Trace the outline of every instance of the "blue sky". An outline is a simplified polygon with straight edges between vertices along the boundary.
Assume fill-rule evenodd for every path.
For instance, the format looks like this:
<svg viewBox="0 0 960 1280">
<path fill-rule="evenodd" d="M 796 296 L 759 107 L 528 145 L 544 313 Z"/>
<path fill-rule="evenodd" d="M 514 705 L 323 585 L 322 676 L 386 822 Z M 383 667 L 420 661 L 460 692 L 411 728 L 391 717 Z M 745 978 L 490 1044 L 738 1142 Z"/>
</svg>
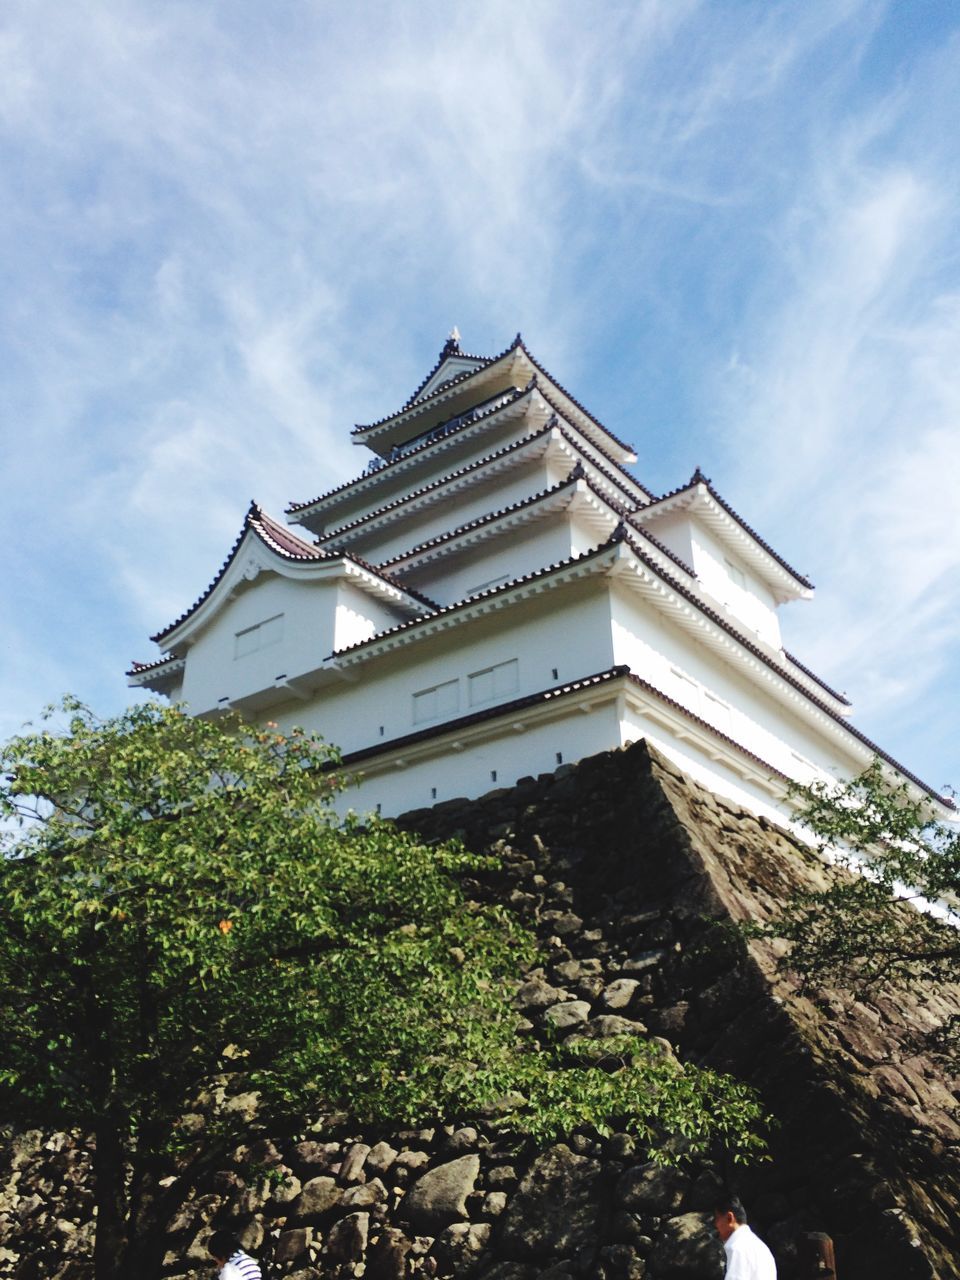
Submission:
<svg viewBox="0 0 960 1280">
<path fill-rule="evenodd" d="M 629 3 L 305 3 L 8 0 L 0 20 L 0 403 L 4 489 L 0 520 L 7 557 L 0 615 L 0 733 L 7 735 L 68 689 L 107 713 L 133 699 L 122 676 L 131 659 L 155 656 L 147 637 L 191 604 L 223 560 L 252 496 L 274 513 L 352 476 L 364 462 L 348 433 L 405 400 L 456 323 L 468 350 L 495 353 L 520 329 L 534 355 L 638 453 L 638 476 L 658 492 L 684 482 L 699 464 L 738 511 L 819 588 L 815 601 L 784 610 L 786 647 L 853 698 L 856 724 L 933 785 L 960 784 L 957 709 L 960 668 L 960 489 L 956 475 L 960 406 L 960 10 L 946 2 L 633 0 Z"/>
</svg>

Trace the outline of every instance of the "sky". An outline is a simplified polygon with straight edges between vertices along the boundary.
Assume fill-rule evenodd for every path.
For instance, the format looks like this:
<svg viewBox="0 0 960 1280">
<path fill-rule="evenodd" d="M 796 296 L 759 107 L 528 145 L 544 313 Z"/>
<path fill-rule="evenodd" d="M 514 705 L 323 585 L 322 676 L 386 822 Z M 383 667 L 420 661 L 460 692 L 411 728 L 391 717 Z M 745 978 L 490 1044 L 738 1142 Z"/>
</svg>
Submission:
<svg viewBox="0 0 960 1280">
<path fill-rule="evenodd" d="M 637 477 L 658 493 L 684 483 L 699 465 L 730 504 L 818 588 L 815 599 L 782 610 L 786 647 L 854 702 L 854 723 L 933 786 L 960 785 L 960 494 L 955 465 L 960 435 L 960 12 L 951 2 L 717 0 L 370 2 L 212 0 L 7 0 L 0 14 L 0 528 L 6 553 L 0 600 L 0 737 L 10 735 L 68 690 L 107 715 L 138 699 L 123 677 L 132 660 L 159 656 L 148 638 L 194 602 L 225 558 L 252 497 L 274 515 L 357 474 L 365 461 L 349 430 L 397 409 L 423 377 L 455 324 L 468 351 L 493 355 L 520 331 L 535 357 L 638 454 Z"/>
</svg>

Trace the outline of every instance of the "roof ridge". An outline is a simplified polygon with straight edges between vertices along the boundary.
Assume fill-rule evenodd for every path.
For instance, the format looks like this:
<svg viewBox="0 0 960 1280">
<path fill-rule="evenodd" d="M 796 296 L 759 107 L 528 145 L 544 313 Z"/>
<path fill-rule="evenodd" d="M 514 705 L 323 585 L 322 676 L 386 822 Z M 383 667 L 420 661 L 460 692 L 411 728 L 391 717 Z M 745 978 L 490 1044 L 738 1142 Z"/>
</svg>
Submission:
<svg viewBox="0 0 960 1280">
<path fill-rule="evenodd" d="M 655 507 L 699 486 L 703 486 L 722 509 L 765 551 L 800 584 L 810 590 L 814 590 L 814 584 L 797 570 L 753 529 L 717 491 L 710 480 L 703 474 L 698 465 L 690 481 L 658 497 L 642 511 L 650 511 Z"/>
<path fill-rule="evenodd" d="M 436 395 L 463 382 L 494 364 L 514 350 L 516 345 L 516 341 L 493 357 L 469 357 L 485 361 L 481 368 L 466 371 L 444 383 L 419 403 L 426 406 Z M 351 434 L 356 435 L 372 430 L 383 425 L 392 419 L 400 416 L 413 407 L 418 390 L 413 399 L 407 402 L 399 409 L 368 424 L 356 424 Z M 439 367 L 438 363 L 421 386 L 426 384 Z"/>
<path fill-rule="evenodd" d="M 338 527 L 330 533 L 323 535 L 324 538 L 332 537 L 347 530 L 352 530 L 384 513 L 401 507 L 411 500 L 439 488 L 453 480 L 482 467 L 538 439 L 550 430 L 549 424 L 545 424 L 542 428 L 473 462 L 446 474 L 438 479 L 411 491 L 365 515 Z"/>
<path fill-rule="evenodd" d="M 452 332 L 445 342 L 434 365 L 404 404 L 403 409 L 411 407 L 422 391 L 439 370 L 448 357 L 457 356 L 467 359 L 483 361 L 488 364 L 492 358 L 463 352 L 460 346 L 459 336 L 455 337 Z"/>
<path fill-rule="evenodd" d="M 194 614 L 211 596 L 235 559 L 246 536 L 250 531 L 271 551 L 285 560 L 327 562 L 351 560 L 359 567 L 377 577 L 399 592 L 412 598 L 432 609 L 437 607 L 435 602 L 397 582 L 378 568 L 350 553 L 332 554 L 322 548 L 310 545 L 269 516 L 253 499 L 246 512 L 241 530 L 222 565 L 208 586 L 188 609 L 170 624 L 150 637 L 153 642 L 159 644 Z M 288 549 L 276 538 L 267 525 L 298 546 L 304 548 L 302 552 Z"/>
<path fill-rule="evenodd" d="M 574 486 L 582 478 L 593 494 L 620 515 L 625 514 L 625 508 L 604 494 L 587 478 L 576 474 L 575 466 L 564 479 L 508 506 L 499 508 L 413 546 L 404 552 L 384 561 L 383 565 L 390 565 L 412 557 L 432 547 L 454 539 L 468 532 L 503 518 L 551 497 L 568 487 Z"/>
</svg>

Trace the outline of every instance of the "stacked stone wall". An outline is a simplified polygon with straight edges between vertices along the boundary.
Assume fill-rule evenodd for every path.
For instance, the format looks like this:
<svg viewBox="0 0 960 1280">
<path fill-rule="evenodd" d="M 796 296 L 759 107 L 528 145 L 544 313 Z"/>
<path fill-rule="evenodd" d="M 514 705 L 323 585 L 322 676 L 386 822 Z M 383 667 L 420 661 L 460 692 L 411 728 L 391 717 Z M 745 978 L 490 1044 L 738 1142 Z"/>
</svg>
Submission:
<svg viewBox="0 0 960 1280">
<path fill-rule="evenodd" d="M 602 1139 L 585 1128 L 544 1150 L 498 1132 L 495 1115 L 449 1118 L 420 1130 L 389 1133 L 362 1128 L 345 1116 L 323 1116 L 296 1134 L 260 1134 L 251 1100 L 251 1135 L 168 1224 L 167 1275 L 211 1276 L 205 1241 L 212 1227 L 232 1227 L 275 1277 L 393 1280 L 455 1276 L 491 1280 L 720 1280 L 723 1254 L 709 1229 L 709 1208 L 720 1182 L 736 1181 L 758 1230 L 777 1252 L 782 1277 L 796 1276 L 795 1240 L 805 1230 L 824 1230 L 836 1239 L 839 1280 L 923 1280 L 960 1275 L 958 1128 L 953 1087 L 918 1045 L 935 1018 L 960 1009 L 957 993 L 799 993 L 777 974 L 771 949 L 746 945 L 727 927 L 731 919 L 763 918 L 794 888 L 819 883 L 823 873 L 813 854 L 773 824 L 730 808 L 639 744 L 482 797 L 405 815 L 400 823 L 433 840 L 458 835 L 471 847 L 496 851 L 500 866 L 470 892 L 508 902 L 538 931 L 543 965 L 519 976 L 517 999 L 531 1034 L 607 1035 L 627 1028 L 657 1040 L 659 1051 L 732 1072 L 756 1085 L 775 1119 L 770 1162 L 742 1172 L 706 1162 L 670 1170 L 654 1167 L 625 1133 Z M 0 1277 L 87 1277 L 92 1227 L 88 1149 L 77 1137 L 10 1134 L 0 1161 Z"/>
</svg>

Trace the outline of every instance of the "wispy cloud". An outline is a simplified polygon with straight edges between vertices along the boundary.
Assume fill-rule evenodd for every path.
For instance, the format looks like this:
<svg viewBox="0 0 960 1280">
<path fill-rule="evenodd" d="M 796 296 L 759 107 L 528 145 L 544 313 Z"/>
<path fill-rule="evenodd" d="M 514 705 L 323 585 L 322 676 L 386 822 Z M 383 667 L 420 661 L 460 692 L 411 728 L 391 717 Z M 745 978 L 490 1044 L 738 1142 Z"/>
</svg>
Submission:
<svg viewBox="0 0 960 1280">
<path fill-rule="evenodd" d="M 224 556 L 252 495 L 274 510 L 336 484 L 361 466 L 348 429 L 387 411 L 410 392 L 454 322 L 471 348 L 494 350 L 520 327 L 550 368 L 642 450 L 647 481 L 667 487 L 703 463 L 764 533 L 823 581 L 822 600 L 790 628 L 798 647 L 894 731 L 949 667 L 956 608 L 956 501 L 930 501 L 933 476 L 946 485 L 955 439 L 960 302 L 955 225 L 957 150 L 947 125 L 959 106 L 947 32 L 893 30 L 898 15 L 875 0 L 725 6 L 704 0 L 650 0 L 585 8 L 492 0 L 482 6 L 292 3 L 274 7 L 109 0 L 96 6 L 11 2 L 0 26 L 0 172 L 4 178 L 0 376 L 4 399 L 7 493 L 0 528 L 17 564 L 8 583 L 0 694 L 11 727 L 65 683 L 102 703 L 123 701 L 122 664 L 202 589 Z"/>
</svg>

